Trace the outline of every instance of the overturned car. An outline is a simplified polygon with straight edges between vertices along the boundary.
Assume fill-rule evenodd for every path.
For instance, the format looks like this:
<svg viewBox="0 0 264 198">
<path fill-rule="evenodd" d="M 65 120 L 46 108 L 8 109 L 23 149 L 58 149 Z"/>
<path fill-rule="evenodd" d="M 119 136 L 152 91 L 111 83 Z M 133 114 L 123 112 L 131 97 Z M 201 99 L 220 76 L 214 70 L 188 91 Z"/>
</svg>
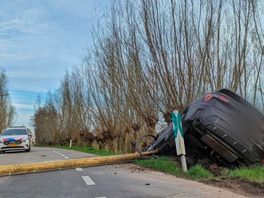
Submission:
<svg viewBox="0 0 264 198">
<path fill-rule="evenodd" d="M 234 93 L 226 89 L 221 90 L 213 93 L 210 93 L 195 101 L 187 108 L 182 113 L 182 122 L 184 133 L 184 137 L 186 149 L 187 162 L 191 163 L 195 163 L 200 160 L 204 160 L 209 159 L 221 165 L 231 167 L 233 166 L 248 165 L 259 163 L 264 160 L 264 116 L 250 104 L 242 98 Z M 175 146 L 173 134 L 173 127 L 171 122 L 167 128 L 160 132 L 155 139 L 146 149 L 149 151 L 158 149 L 160 154 L 175 154 Z"/>
</svg>

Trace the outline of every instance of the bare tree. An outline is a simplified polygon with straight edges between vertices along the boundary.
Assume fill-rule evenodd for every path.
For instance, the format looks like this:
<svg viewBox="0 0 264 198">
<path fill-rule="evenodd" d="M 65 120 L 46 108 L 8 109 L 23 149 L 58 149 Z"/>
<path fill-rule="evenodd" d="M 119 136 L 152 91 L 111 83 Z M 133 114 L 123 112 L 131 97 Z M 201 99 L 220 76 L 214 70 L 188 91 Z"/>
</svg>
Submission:
<svg viewBox="0 0 264 198">
<path fill-rule="evenodd" d="M 70 73 L 66 73 L 59 89 L 52 94 L 51 100 L 37 110 L 35 117 L 41 120 L 51 116 L 56 117 L 55 126 L 59 129 L 50 131 L 58 134 L 61 142 L 72 139 L 81 144 L 97 145 L 98 147 L 127 152 L 132 150 L 134 140 L 143 134 L 154 134 L 157 121 L 164 115 L 166 122 L 170 121 L 169 113 L 175 109 L 182 111 L 194 100 L 200 97 L 207 92 L 227 88 L 241 95 L 263 111 L 264 107 L 263 72 L 263 51 L 262 4 L 255 0 L 242 1 L 185 0 L 154 0 L 150 1 L 140 0 L 136 1 L 128 0 L 124 2 L 114 1 L 108 13 L 105 25 L 96 32 L 94 38 L 94 44 L 87 53 L 82 65 L 76 68 Z M 49 123 L 35 121 L 39 133 L 46 133 L 38 125 L 45 125 Z"/>
</svg>

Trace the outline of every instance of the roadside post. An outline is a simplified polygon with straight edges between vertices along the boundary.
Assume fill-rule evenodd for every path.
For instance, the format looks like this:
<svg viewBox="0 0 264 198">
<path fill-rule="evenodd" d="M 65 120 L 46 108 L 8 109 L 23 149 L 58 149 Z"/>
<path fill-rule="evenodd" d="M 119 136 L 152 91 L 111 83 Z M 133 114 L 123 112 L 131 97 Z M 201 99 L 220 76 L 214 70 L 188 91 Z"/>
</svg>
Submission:
<svg viewBox="0 0 264 198">
<path fill-rule="evenodd" d="M 69 146 L 71 149 L 72 145 L 72 140 L 70 140 L 70 144 Z"/>
<path fill-rule="evenodd" d="M 176 110 L 172 112 L 171 115 L 173 126 L 173 130 L 175 143 L 176 151 L 177 156 L 180 156 L 181 157 L 181 161 L 182 167 L 184 172 L 187 172 L 187 165 L 185 155 L 186 155 L 185 146 L 183 135 L 183 130 L 182 126 L 181 117 L 180 113 Z"/>
</svg>

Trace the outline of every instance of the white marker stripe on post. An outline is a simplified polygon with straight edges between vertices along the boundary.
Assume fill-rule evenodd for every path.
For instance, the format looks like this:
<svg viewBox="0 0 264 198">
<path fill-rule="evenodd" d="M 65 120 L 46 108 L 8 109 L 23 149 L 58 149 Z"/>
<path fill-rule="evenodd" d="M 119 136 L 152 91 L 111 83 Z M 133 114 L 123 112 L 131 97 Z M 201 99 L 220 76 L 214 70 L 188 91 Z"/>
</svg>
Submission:
<svg viewBox="0 0 264 198">
<path fill-rule="evenodd" d="M 82 176 L 83 180 L 85 181 L 86 185 L 95 185 L 94 181 L 88 176 Z"/>
<path fill-rule="evenodd" d="M 182 166 L 184 172 L 187 172 L 187 167 L 185 155 L 186 155 L 184 139 L 184 135 L 183 132 L 181 114 L 176 110 L 171 113 L 171 117 L 173 125 L 173 129 L 174 137 L 175 140 L 176 152 L 179 157 L 180 154 L 181 158 L 181 162 Z"/>
</svg>

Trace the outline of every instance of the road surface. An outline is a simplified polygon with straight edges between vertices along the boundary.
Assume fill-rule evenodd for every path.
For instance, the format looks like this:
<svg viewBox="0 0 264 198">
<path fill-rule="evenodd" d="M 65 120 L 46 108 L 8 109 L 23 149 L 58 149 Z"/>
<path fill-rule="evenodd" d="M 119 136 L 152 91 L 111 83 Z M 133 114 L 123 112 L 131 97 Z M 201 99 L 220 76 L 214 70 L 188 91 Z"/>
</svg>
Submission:
<svg viewBox="0 0 264 198">
<path fill-rule="evenodd" d="M 95 155 L 80 152 L 76 151 L 67 150 L 55 148 L 45 147 L 33 147 L 30 152 L 23 152 L 25 151 L 17 152 L 13 152 L 9 151 L 4 154 L 0 154 L 0 165 L 11 164 L 25 163 L 49 161 L 67 159 L 74 159 L 86 157 L 91 157 Z"/>
<path fill-rule="evenodd" d="M 81 168 L 32 174 L 19 175 L 4 177 L 0 177 L 0 197 L 6 198 L 10 197 L 14 198 L 41 197 L 39 198 L 69 197 L 101 198 L 105 197 L 110 198 L 134 198 L 149 197 L 153 198 L 164 197 L 193 197 L 197 198 L 202 197 L 213 197 L 215 198 L 222 197 L 226 198 L 231 197 L 241 197 L 243 196 L 219 188 L 208 186 L 204 184 L 178 178 L 155 171 L 143 170 L 132 164 L 125 164 L 123 165 L 117 165 L 88 168 Z M 54 148 L 42 147 L 33 147 L 32 152 L 26 153 L 22 152 L 1 154 L 0 159 L 0 164 L 8 164 L 25 163 L 65 159 L 70 159 L 94 156 L 84 153 Z"/>
</svg>

